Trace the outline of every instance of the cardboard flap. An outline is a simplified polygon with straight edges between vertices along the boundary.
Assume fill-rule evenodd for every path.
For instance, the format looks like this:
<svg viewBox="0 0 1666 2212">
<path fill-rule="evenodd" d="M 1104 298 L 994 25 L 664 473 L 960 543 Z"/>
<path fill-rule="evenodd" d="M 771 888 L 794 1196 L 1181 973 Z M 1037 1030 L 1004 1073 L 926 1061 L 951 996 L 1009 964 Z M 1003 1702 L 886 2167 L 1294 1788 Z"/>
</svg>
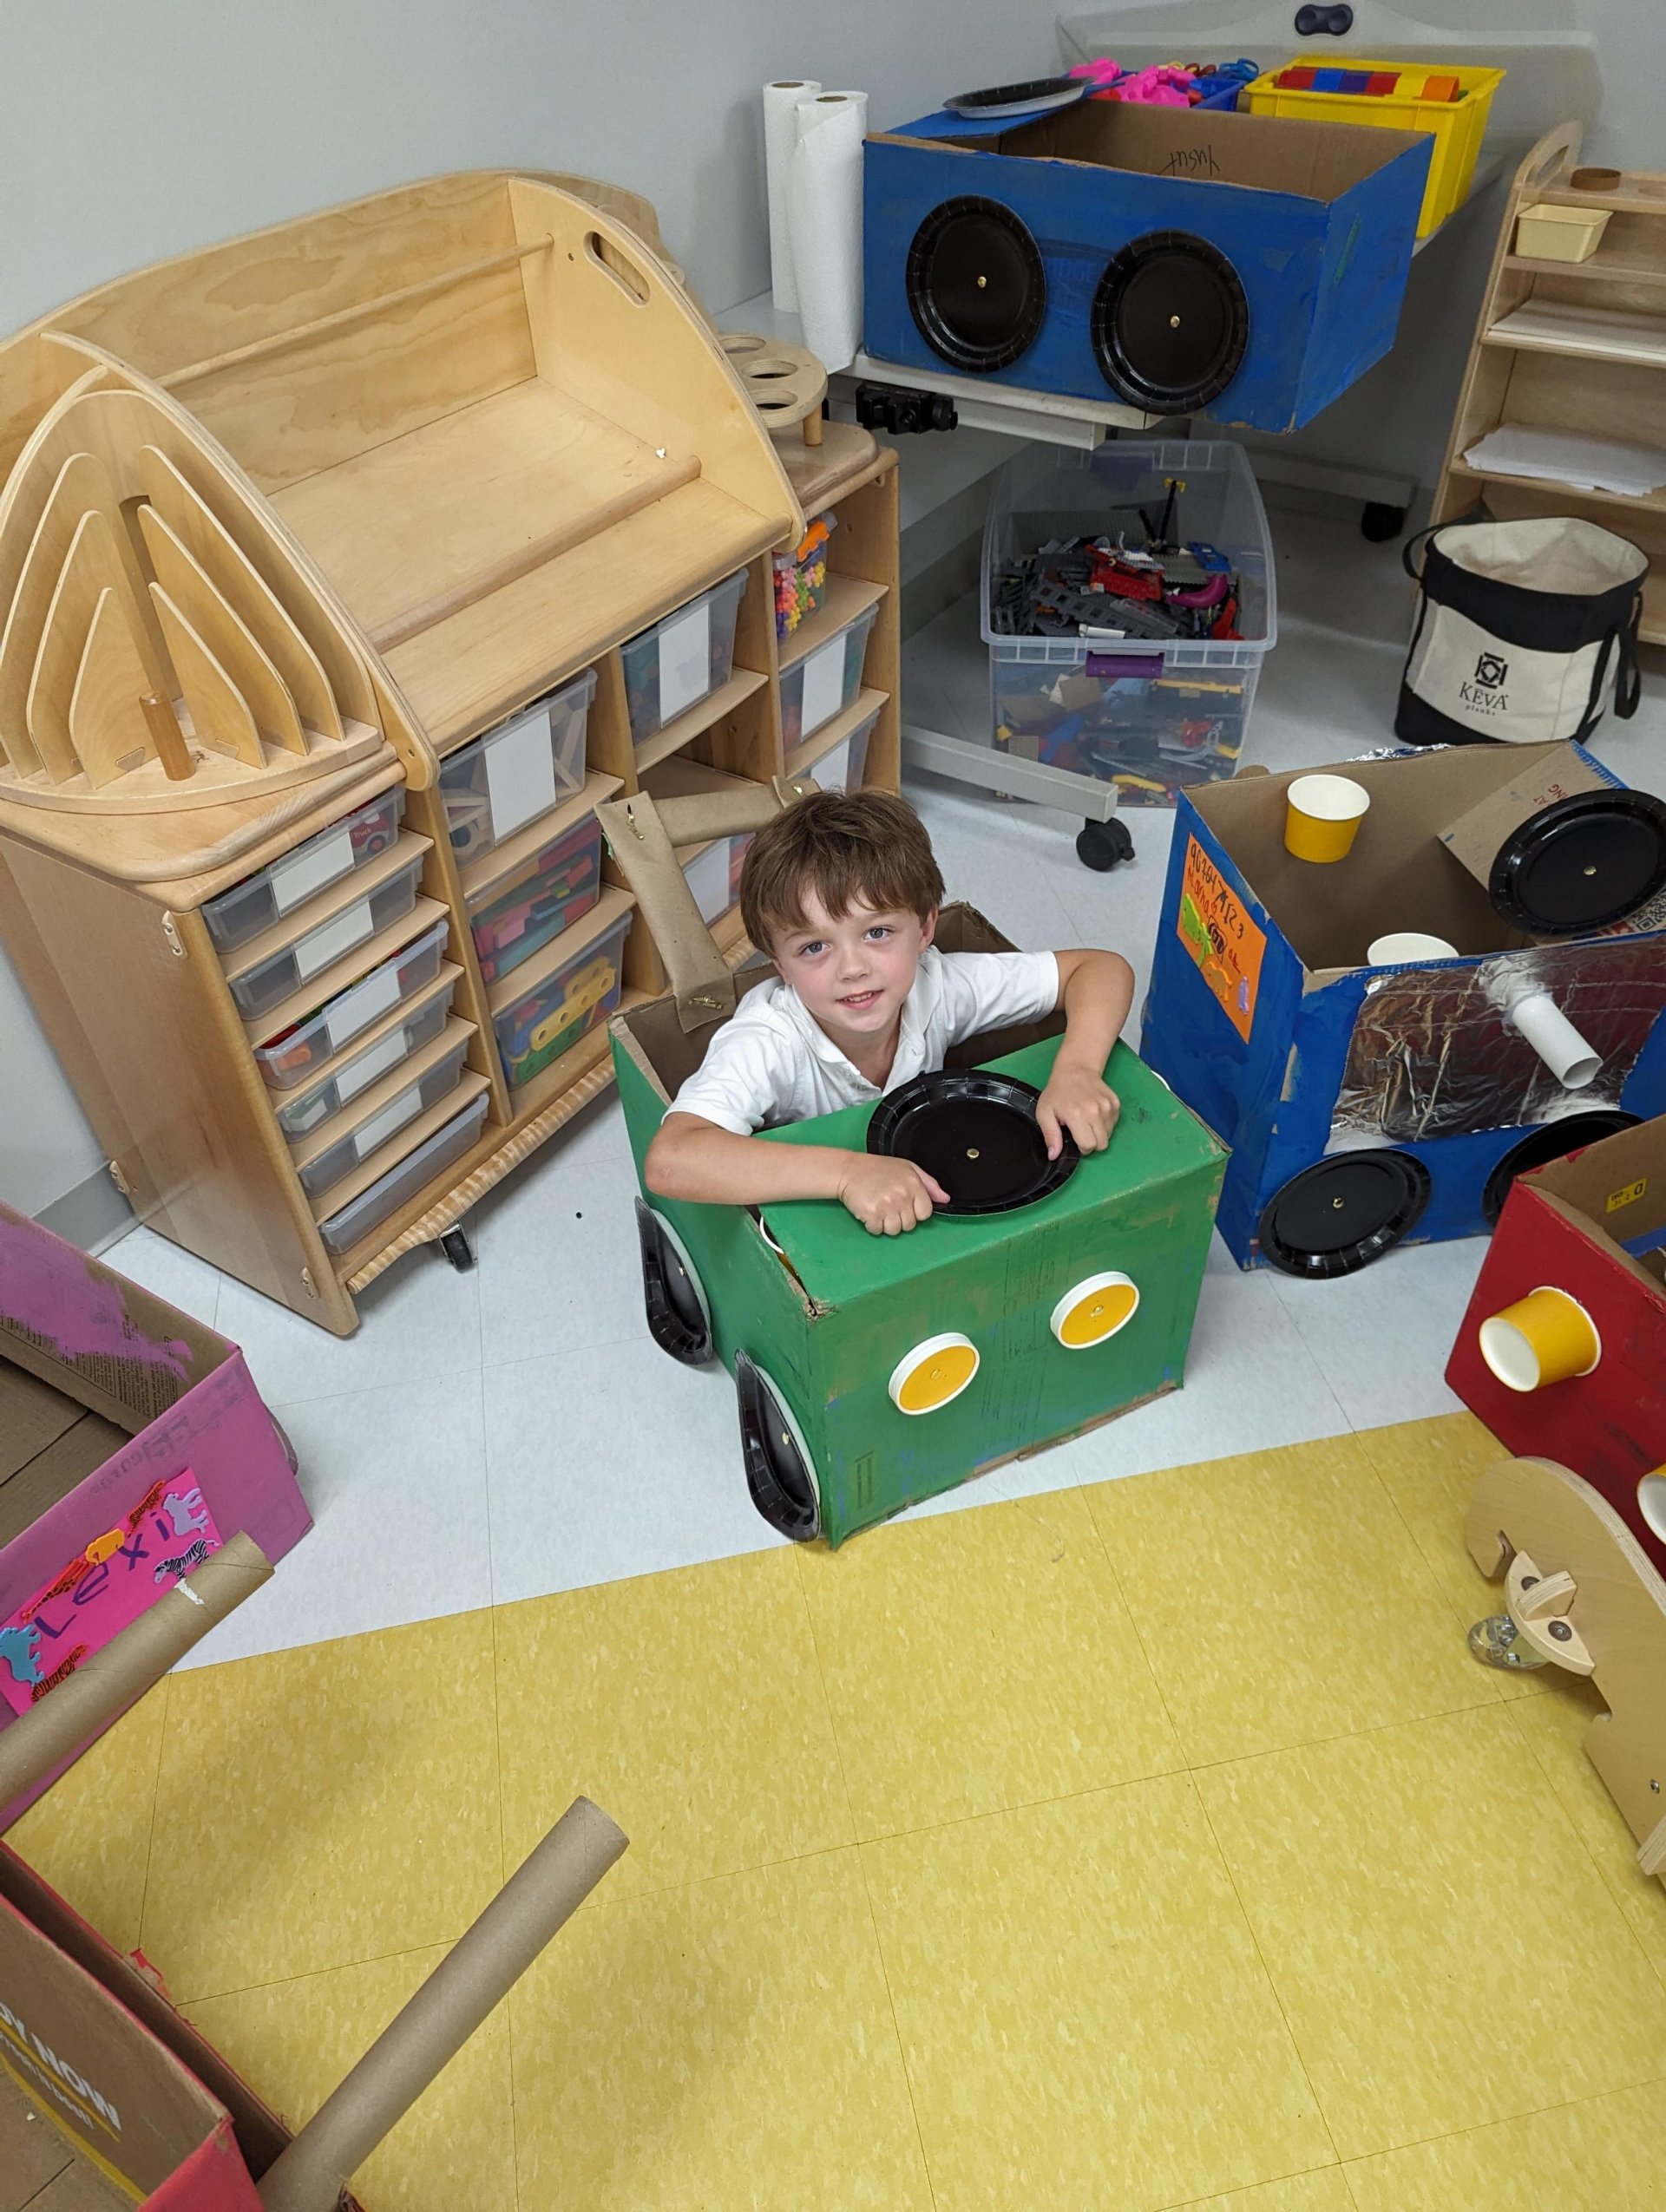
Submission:
<svg viewBox="0 0 1666 2212">
<path fill-rule="evenodd" d="M 1583 1215 L 1593 1231 L 1618 1247 L 1649 1237 L 1666 1240 L 1666 1117 L 1661 1117 L 1598 1141 L 1577 1153 L 1531 1171 L 1523 1179 Z"/>
<path fill-rule="evenodd" d="M 1533 749 L 1536 757 L 1440 832 L 1440 840 L 1471 875 L 1486 888 L 1500 848 L 1512 834 L 1550 804 L 1579 794 L 1612 790 L 1615 781 L 1583 756 L 1571 742 Z"/>
</svg>

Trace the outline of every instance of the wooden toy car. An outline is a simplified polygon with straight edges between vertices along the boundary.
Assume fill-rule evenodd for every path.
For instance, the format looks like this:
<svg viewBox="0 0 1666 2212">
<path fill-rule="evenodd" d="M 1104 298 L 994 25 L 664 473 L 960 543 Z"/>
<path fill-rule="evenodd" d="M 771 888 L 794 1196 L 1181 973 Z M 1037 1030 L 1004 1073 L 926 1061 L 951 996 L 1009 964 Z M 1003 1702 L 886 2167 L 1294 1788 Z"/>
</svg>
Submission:
<svg viewBox="0 0 1666 2212">
<path fill-rule="evenodd" d="M 954 1054 L 955 1070 L 917 1078 L 880 1101 L 769 1132 L 771 1141 L 902 1151 L 927 1163 L 956 1201 L 908 1236 L 873 1238 L 841 1206 L 800 1202 L 753 1209 L 673 1202 L 644 1192 L 638 1211 L 648 1327 L 661 1348 L 690 1365 L 719 1357 L 736 1376 L 745 1477 L 758 1510 L 782 1534 L 832 1543 L 989 1468 L 1091 1427 L 1180 1384 L 1223 1163 L 1223 1148 L 1131 1050 L 1118 1045 L 1107 1071 L 1123 1109 L 1108 1151 L 1048 1164 L 1033 1114 L 1063 1025 L 1056 1015 L 1033 1028 L 972 1039 Z M 605 831 L 666 955 L 672 991 L 613 1020 L 615 1068 L 638 1170 L 672 1096 L 702 1058 L 716 1023 L 774 971 L 762 962 L 732 977 L 701 923 L 673 847 L 725 828 L 709 813 L 696 825 L 679 810 L 708 802 L 638 797 L 601 808 Z M 949 952 L 1012 949 L 972 908 L 950 905 L 939 916 L 936 943 Z M 755 829 L 798 788 L 759 786 L 738 802 L 730 830 Z"/>
</svg>

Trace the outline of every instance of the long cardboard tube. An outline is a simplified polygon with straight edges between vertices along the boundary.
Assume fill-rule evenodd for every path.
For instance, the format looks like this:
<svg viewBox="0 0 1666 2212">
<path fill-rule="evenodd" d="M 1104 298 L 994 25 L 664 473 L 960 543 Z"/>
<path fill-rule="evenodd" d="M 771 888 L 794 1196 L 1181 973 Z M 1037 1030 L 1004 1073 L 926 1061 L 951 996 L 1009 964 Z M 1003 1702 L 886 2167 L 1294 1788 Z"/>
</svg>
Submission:
<svg viewBox="0 0 1666 2212">
<path fill-rule="evenodd" d="M 272 1566 L 251 1536 L 239 1532 L 172 1588 L 0 1734 L 0 1809 L 10 1804 L 44 1778 L 61 1761 L 108 1725 L 272 1575 Z"/>
<path fill-rule="evenodd" d="M 265 2212 L 332 2212 L 351 2177 L 497 2005 L 627 1848 L 627 1838 L 612 1820 L 589 1800 L 577 1799 L 266 2174 L 257 2191 Z"/>
</svg>

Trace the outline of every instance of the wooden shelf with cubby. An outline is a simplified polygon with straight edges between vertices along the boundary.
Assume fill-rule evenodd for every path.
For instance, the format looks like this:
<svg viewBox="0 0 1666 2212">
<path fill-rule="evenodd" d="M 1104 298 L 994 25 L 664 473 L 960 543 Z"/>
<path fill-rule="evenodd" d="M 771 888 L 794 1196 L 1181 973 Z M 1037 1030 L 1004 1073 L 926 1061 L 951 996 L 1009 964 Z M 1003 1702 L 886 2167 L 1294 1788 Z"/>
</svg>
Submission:
<svg viewBox="0 0 1666 2212">
<path fill-rule="evenodd" d="M 486 983 L 469 923 L 495 891 L 609 799 L 668 767 L 766 782 L 785 771 L 779 677 L 855 613 L 874 610 L 858 703 L 792 755 L 815 759 L 878 701 L 866 777 L 895 789 L 899 763 L 896 459 L 864 432 L 830 422 L 820 445 L 768 435 L 703 318 L 663 262 L 652 210 L 601 187 L 504 171 L 438 178 L 204 250 L 109 283 L 0 344 L 0 934 L 137 1215 L 160 1233 L 337 1334 L 357 1326 L 356 1296 L 404 1251 L 436 1239 L 612 1080 L 605 1023 L 517 1089 L 507 1083 L 493 1018 L 587 946 L 623 938 L 620 1005 L 661 987 L 657 952 L 608 859 L 598 905 L 507 976 Z M 453 847 L 439 762 L 594 669 L 584 784 L 466 860 Z M 726 680 L 635 749 L 620 648 L 727 578 L 744 573 Z M 399 835 L 223 955 L 201 910 L 392 788 L 405 798 Z M 416 862 L 415 906 L 246 1023 L 232 986 L 311 929 L 329 926 Z M 467 1108 L 484 1118 L 468 1148 L 341 1253 L 318 1230 Z M 373 1062 L 334 1112 L 292 1145 L 255 1051 L 298 1023 L 310 1086 Z M 823 509 L 835 508 L 828 608 L 778 641 L 771 556 Z M 309 1194 L 298 1176 L 462 1049 L 460 1081 L 325 1191 Z M 372 978 L 371 1005 L 351 1037 L 306 1026 L 325 1002 Z M 403 957 L 443 929 L 437 965 L 405 1000 L 384 1003 Z M 380 1050 L 444 991 L 449 1014 L 396 1063 Z M 735 910 L 717 933 L 736 961 L 749 951 Z"/>
<path fill-rule="evenodd" d="M 1436 524 L 1477 513 L 1501 521 L 1567 514 L 1583 517 L 1631 538 L 1650 558 L 1639 635 L 1645 643 L 1666 644 L 1666 176 L 1627 172 L 1610 188 L 1576 188 L 1581 133 L 1571 122 L 1547 134 L 1523 162 L 1512 186 L 1433 507 Z M 1658 448 L 1662 484 L 1636 495 L 1508 472 L 1467 458 L 1487 434 L 1505 429 L 1577 435 Z M 1516 252 L 1518 219 L 1533 205 L 1584 209 L 1609 217 L 1596 250 L 1581 263 L 1535 258 Z"/>
</svg>

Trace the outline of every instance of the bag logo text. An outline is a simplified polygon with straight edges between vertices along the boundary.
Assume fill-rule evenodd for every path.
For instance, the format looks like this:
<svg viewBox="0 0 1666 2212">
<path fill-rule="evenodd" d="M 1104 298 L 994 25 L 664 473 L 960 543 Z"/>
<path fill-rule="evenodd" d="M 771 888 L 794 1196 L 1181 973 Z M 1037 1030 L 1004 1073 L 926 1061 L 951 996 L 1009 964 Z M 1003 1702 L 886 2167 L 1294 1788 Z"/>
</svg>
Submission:
<svg viewBox="0 0 1666 2212">
<path fill-rule="evenodd" d="M 1501 689 L 1508 672 L 1508 663 L 1503 656 L 1491 651 L 1483 651 L 1479 655 L 1473 680 L 1458 682 L 1459 698 L 1463 704 L 1482 714 L 1506 714 L 1509 710 L 1509 695 Z"/>
</svg>

